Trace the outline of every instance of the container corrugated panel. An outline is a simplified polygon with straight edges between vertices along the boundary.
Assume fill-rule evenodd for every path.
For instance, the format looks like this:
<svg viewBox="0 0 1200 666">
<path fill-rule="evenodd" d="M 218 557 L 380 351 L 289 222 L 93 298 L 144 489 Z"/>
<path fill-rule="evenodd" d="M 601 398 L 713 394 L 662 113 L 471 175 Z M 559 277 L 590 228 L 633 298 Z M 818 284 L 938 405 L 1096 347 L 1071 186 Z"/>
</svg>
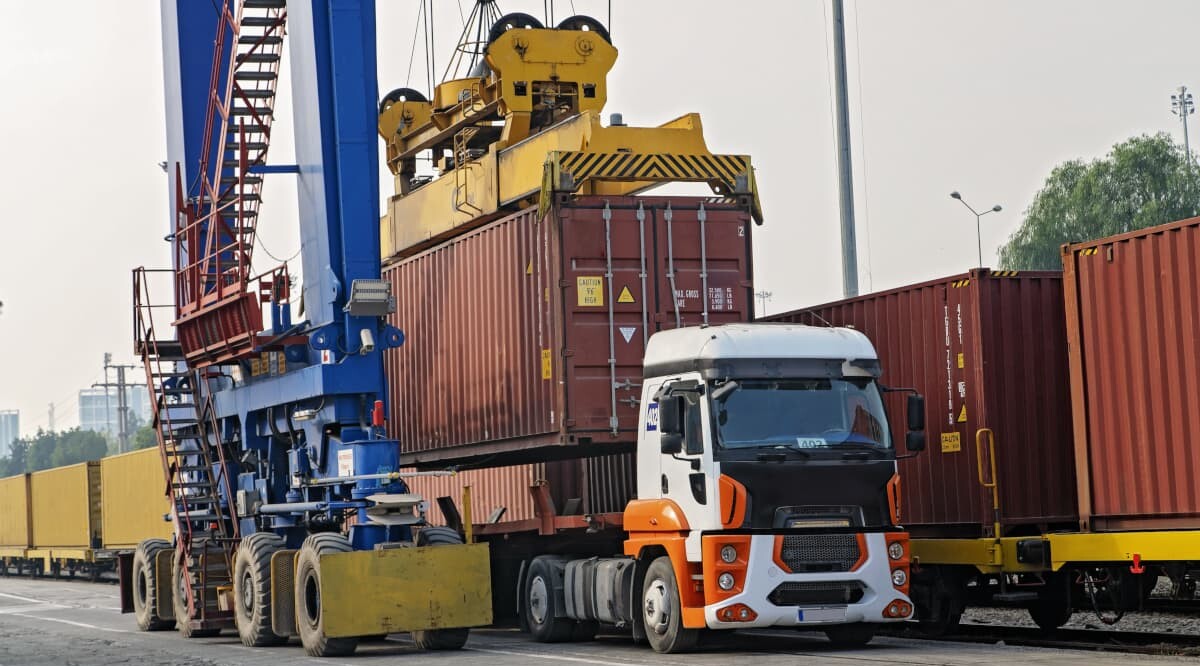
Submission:
<svg viewBox="0 0 1200 666">
<path fill-rule="evenodd" d="M 407 332 L 406 344 L 385 354 L 389 388 L 389 433 L 401 441 L 403 462 L 429 465 L 447 461 L 482 460 L 493 466 L 627 450 L 635 444 L 644 344 L 652 332 L 681 325 L 746 321 L 752 308 L 750 215 L 729 200 L 688 197 L 585 197 L 553 209 L 540 221 L 533 209 L 512 214 L 385 268 L 399 306 L 389 322 Z"/>
<path fill-rule="evenodd" d="M 427 516 L 432 525 L 444 525 L 446 521 L 436 502 L 437 497 L 452 497 L 461 512 L 462 489 L 466 486 L 471 486 L 473 520 L 476 524 L 486 522 L 490 514 L 499 507 L 505 508 L 501 521 L 510 521 L 530 519 L 534 517 L 533 501 L 528 488 L 539 476 L 538 465 L 527 464 L 513 466 L 463 471 L 454 476 L 442 477 L 420 477 L 406 481 L 412 491 L 421 495 L 428 503 Z"/>
<path fill-rule="evenodd" d="M 1071 342 L 1071 368 L 1082 525 L 1098 530 L 1200 528 L 1200 458 L 1194 447 L 1200 421 L 1200 217 L 1064 248 L 1068 330 Z"/>
<path fill-rule="evenodd" d="M 31 473 L 31 488 L 33 523 L 33 544 L 35 548 L 88 548 L 99 547 L 101 540 L 101 507 L 100 462 L 87 462 Z"/>
<path fill-rule="evenodd" d="M 26 474 L 0 479 L 0 548 L 29 548 L 32 544 L 32 524 L 30 510 L 30 476 Z"/>
<path fill-rule="evenodd" d="M 981 457 L 975 443 L 978 431 L 990 428 L 995 434 L 1002 530 L 1006 535 L 1075 524 L 1077 514 L 1061 274 L 1052 272 L 992 272 L 981 270 L 774 316 L 768 320 L 851 326 L 867 334 L 879 353 L 885 386 L 914 388 L 926 397 L 928 450 L 900 462 L 903 522 L 917 534 L 929 536 L 972 536 L 993 533 L 991 495 L 977 480 Z M 887 399 L 894 440 L 902 449 L 905 431 L 904 393 L 892 393 Z"/>
<path fill-rule="evenodd" d="M 103 458 L 100 463 L 102 498 L 102 524 L 103 546 L 110 549 L 127 549 L 136 547 L 140 541 L 150 538 L 170 539 L 173 534 L 173 524 L 163 518 L 170 513 L 170 503 L 166 495 L 161 458 L 157 447 Z"/>
</svg>

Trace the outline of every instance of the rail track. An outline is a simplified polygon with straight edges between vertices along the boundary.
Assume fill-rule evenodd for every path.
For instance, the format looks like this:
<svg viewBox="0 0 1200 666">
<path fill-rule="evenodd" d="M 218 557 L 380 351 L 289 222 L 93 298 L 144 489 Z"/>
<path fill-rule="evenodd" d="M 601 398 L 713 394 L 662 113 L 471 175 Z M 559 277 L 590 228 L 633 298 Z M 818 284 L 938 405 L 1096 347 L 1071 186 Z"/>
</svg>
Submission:
<svg viewBox="0 0 1200 666">
<path fill-rule="evenodd" d="M 915 627 L 906 626 L 885 630 L 884 635 L 925 640 L 952 641 L 993 644 L 1000 643 L 1016 646 L 1118 652 L 1142 654 L 1188 656 L 1200 656 L 1200 634 L 1185 634 L 1165 632 L 1076 629 L 1061 629 L 1048 632 L 1039 628 L 998 625 L 964 624 L 941 636 L 931 636 L 923 633 Z"/>
</svg>

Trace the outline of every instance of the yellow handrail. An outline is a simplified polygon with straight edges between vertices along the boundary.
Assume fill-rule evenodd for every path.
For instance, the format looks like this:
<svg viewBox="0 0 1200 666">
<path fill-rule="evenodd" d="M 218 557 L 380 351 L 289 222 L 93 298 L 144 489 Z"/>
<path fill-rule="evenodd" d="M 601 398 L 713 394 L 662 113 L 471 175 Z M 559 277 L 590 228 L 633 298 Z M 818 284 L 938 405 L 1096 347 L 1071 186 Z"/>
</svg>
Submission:
<svg viewBox="0 0 1200 666">
<path fill-rule="evenodd" d="M 994 536 L 998 539 L 1001 535 L 1000 504 L 998 487 L 995 439 L 995 433 L 989 428 L 980 428 L 976 434 L 977 472 L 979 481 L 982 486 L 990 490 L 992 495 L 993 523 Z M 990 476 L 985 480 L 984 459 L 984 449 L 986 445 L 990 471 Z"/>
</svg>

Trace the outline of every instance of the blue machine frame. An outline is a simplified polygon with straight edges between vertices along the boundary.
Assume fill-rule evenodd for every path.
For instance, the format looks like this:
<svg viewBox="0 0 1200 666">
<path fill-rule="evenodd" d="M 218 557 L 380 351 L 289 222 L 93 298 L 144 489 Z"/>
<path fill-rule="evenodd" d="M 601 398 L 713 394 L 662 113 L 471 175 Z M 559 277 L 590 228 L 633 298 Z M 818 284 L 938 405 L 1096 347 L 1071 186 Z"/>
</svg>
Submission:
<svg viewBox="0 0 1200 666">
<path fill-rule="evenodd" d="M 227 375 L 211 385 L 221 438 L 234 449 L 246 471 L 237 476 L 236 490 L 261 499 L 256 515 L 238 519 L 243 536 L 267 528 L 286 537 L 289 547 L 298 547 L 309 532 L 337 525 L 345 511 L 357 510 L 359 519 L 350 532 L 356 550 L 410 537 L 409 527 L 371 523 L 367 516 L 370 495 L 408 492 L 400 478 L 381 476 L 398 472 L 399 445 L 371 421 L 374 402 L 386 399 L 382 352 L 403 343 L 403 334 L 376 316 L 353 316 L 346 311 L 353 281 L 380 279 L 379 198 L 375 14 L 374 0 L 290 0 L 287 5 L 295 132 L 296 167 L 272 165 L 260 171 L 296 173 L 302 250 L 304 321 L 293 326 L 288 304 L 272 308 L 272 333 L 307 336 L 308 344 L 285 347 L 287 372 L 234 379 Z M 169 164 L 180 164 L 184 183 L 196 185 L 201 156 L 216 23 L 214 3 L 191 0 L 162 0 Z"/>
</svg>

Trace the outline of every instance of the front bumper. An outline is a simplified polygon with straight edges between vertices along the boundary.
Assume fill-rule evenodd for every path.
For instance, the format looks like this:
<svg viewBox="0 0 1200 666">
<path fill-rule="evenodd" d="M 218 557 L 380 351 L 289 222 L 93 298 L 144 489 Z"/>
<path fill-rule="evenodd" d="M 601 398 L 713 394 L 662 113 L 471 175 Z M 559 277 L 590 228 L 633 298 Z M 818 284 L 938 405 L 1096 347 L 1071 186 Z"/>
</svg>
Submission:
<svg viewBox="0 0 1200 666">
<path fill-rule="evenodd" d="M 883 533 L 864 534 L 867 557 L 854 571 L 821 573 L 789 573 L 780 568 L 774 560 L 775 535 L 756 535 L 752 537 L 744 581 L 740 593 L 705 606 L 706 626 L 715 629 L 818 626 L 860 622 L 879 623 L 905 621 L 908 617 L 887 617 L 884 612 L 892 602 L 902 601 L 912 609 L 911 599 L 892 584 L 893 562 L 888 558 L 886 537 Z M 825 603 L 810 605 L 777 605 L 768 598 L 777 587 L 787 582 L 806 583 L 857 583 L 862 586 L 862 597 L 853 603 Z M 749 621 L 724 621 L 717 616 L 720 610 L 742 603 L 757 615 Z"/>
</svg>

